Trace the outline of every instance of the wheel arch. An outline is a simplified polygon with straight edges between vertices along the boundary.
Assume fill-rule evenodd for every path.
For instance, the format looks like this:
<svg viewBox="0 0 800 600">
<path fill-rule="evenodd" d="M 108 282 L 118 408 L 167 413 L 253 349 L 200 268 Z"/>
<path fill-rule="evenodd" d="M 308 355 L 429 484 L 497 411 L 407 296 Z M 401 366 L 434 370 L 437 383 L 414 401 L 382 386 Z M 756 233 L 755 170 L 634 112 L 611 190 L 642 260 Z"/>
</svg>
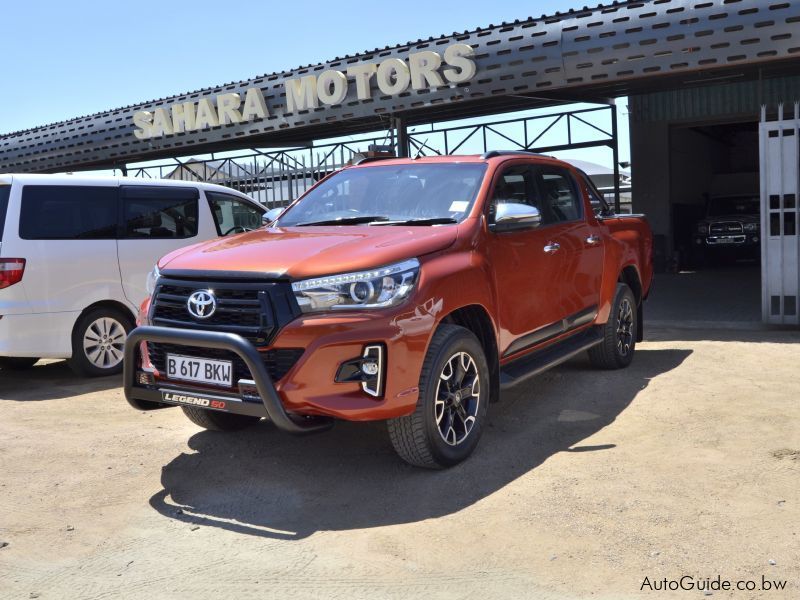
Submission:
<svg viewBox="0 0 800 600">
<path fill-rule="evenodd" d="M 485 353 L 490 373 L 490 402 L 498 402 L 500 397 L 499 374 L 499 356 L 496 331 L 494 323 L 485 307 L 479 304 L 468 304 L 452 311 L 441 319 L 437 327 L 444 323 L 461 326 L 470 331 L 477 337 Z"/>
<path fill-rule="evenodd" d="M 643 288 L 640 275 L 638 269 L 633 265 L 628 265 L 621 270 L 618 280 L 619 283 L 625 283 L 630 288 L 634 295 L 636 301 L 637 311 L 637 332 L 636 341 L 640 342 L 644 340 L 643 295 Z"/>
<path fill-rule="evenodd" d="M 619 283 L 625 283 L 632 291 L 636 300 L 637 306 L 641 306 L 643 299 L 643 290 L 640 276 L 637 268 L 633 265 L 628 265 L 622 269 L 619 275 L 618 280 Z"/>
<path fill-rule="evenodd" d="M 78 325 L 78 322 L 90 311 L 100 308 L 113 308 L 114 310 L 118 310 L 130 317 L 133 322 L 136 323 L 136 315 L 129 306 L 117 300 L 101 300 L 90 305 L 83 309 L 72 327 L 73 332 Z"/>
<path fill-rule="evenodd" d="M 136 323 L 136 315 L 128 306 L 121 302 L 113 300 L 103 300 L 94 303 L 86 307 L 78 316 L 73 324 L 72 329 L 73 335 L 78 324 L 85 315 L 91 311 L 100 308 L 108 308 L 120 311 L 131 319 L 134 324 Z"/>
</svg>

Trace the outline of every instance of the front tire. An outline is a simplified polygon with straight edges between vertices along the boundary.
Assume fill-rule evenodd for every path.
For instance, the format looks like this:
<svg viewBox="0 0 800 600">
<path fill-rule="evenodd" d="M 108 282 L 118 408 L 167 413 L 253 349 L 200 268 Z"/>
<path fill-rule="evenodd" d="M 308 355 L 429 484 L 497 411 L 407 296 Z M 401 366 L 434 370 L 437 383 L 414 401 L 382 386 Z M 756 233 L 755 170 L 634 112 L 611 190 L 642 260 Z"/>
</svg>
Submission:
<svg viewBox="0 0 800 600">
<path fill-rule="evenodd" d="M 238 431 L 254 425 L 260 421 L 259 417 L 220 412 L 189 406 L 182 406 L 181 408 L 186 416 L 195 424 L 208 430 L 219 431 Z"/>
<path fill-rule="evenodd" d="M 112 375 L 120 373 L 123 367 L 124 344 L 128 334 L 134 327 L 133 318 L 121 310 L 111 308 L 101 307 L 89 311 L 79 318 L 72 335 L 72 356 L 67 363 L 77 375 L 85 377 L 96 377 Z"/>
<path fill-rule="evenodd" d="M 395 450 L 402 459 L 414 466 L 435 469 L 450 467 L 465 460 L 477 446 L 486 419 L 490 388 L 489 369 L 482 346 L 473 333 L 460 326 L 442 324 L 435 333 L 425 356 L 419 383 L 419 399 L 415 410 L 411 415 L 389 420 L 387 424 L 390 439 Z"/>
<path fill-rule="evenodd" d="M 597 368 L 609 370 L 625 368 L 631 364 L 635 350 L 638 331 L 638 307 L 633 292 L 625 283 L 618 283 L 616 292 L 609 319 L 601 328 L 603 342 L 589 349 L 589 357 L 592 364 Z"/>
<path fill-rule="evenodd" d="M 29 357 L 0 357 L 0 369 L 11 371 L 21 371 L 26 370 L 34 366 L 38 362 L 39 358 Z"/>
</svg>

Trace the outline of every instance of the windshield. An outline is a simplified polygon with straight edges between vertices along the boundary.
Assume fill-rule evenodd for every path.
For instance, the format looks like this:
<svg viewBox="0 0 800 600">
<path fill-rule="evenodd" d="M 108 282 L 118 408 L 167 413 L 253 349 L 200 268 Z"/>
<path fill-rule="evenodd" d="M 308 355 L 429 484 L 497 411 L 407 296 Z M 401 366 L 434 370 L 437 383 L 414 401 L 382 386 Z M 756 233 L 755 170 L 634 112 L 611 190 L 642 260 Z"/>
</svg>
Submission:
<svg viewBox="0 0 800 600">
<path fill-rule="evenodd" d="M 7 208 L 11 187 L 10 185 L 2 185 L 0 188 L 0 242 L 2 242 L 3 236 L 3 232 L 5 224 Z"/>
<path fill-rule="evenodd" d="M 751 197 L 721 197 L 711 199 L 709 205 L 708 216 L 712 217 L 730 215 L 750 215 L 755 216 L 759 214 L 760 208 L 760 199 Z"/>
<path fill-rule="evenodd" d="M 452 223 L 459 222 L 469 214 L 486 169 L 486 164 L 433 164 L 429 163 L 347 169 L 340 171 L 313 189 L 279 219 L 278 227 L 320 224 L 334 224 L 340 220 L 342 224 L 361 225 L 372 223 L 388 225 L 413 221 L 422 224 Z"/>
</svg>

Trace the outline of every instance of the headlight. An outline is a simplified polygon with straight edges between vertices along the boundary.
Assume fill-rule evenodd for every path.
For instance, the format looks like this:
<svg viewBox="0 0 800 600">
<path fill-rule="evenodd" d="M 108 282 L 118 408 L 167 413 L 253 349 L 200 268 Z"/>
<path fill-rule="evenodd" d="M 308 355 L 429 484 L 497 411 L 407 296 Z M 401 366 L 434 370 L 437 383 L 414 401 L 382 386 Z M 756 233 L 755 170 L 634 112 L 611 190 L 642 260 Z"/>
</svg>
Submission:
<svg viewBox="0 0 800 600">
<path fill-rule="evenodd" d="M 755 232 L 759 231 L 760 227 L 758 223 L 748 223 L 744 224 L 744 231 L 749 232 Z"/>
<path fill-rule="evenodd" d="M 702 223 L 697 225 L 697 233 L 702 234 L 708 234 L 709 232 L 709 228 L 708 224 Z"/>
<path fill-rule="evenodd" d="M 146 280 L 146 290 L 149 296 L 154 293 L 157 281 L 160 276 L 160 272 L 157 265 L 148 273 Z"/>
<path fill-rule="evenodd" d="M 419 262 L 416 258 L 367 271 L 322 277 L 294 282 L 292 286 L 295 296 L 302 312 L 311 312 L 332 309 L 354 309 L 363 308 L 372 309 L 388 307 L 399 304 L 412 292 L 418 276 Z"/>
</svg>

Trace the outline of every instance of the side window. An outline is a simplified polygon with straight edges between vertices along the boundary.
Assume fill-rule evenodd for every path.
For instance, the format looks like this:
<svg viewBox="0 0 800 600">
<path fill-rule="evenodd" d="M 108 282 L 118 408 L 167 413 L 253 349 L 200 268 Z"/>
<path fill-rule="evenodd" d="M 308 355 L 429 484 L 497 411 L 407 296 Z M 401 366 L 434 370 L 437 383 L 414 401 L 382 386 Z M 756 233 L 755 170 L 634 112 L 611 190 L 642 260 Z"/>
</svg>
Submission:
<svg viewBox="0 0 800 600">
<path fill-rule="evenodd" d="M 231 195 L 207 191 L 206 194 L 215 222 L 218 234 L 223 236 L 261 228 L 263 211 Z"/>
<path fill-rule="evenodd" d="M 19 229 L 21 239 L 34 240 L 115 239 L 117 231 L 118 191 L 117 187 L 85 186 L 57 186 L 27 185 L 23 187 Z"/>
<path fill-rule="evenodd" d="M 11 186 L 9 185 L 2 185 L 0 188 L 0 242 L 2 242 L 3 234 L 4 229 L 5 225 L 7 208 L 10 194 Z"/>
<path fill-rule="evenodd" d="M 516 165 L 505 170 L 496 181 L 489 210 L 489 218 L 492 223 L 497 205 L 503 203 L 515 203 L 531 205 L 541 210 L 541 200 L 534 184 L 531 168 L 527 165 Z"/>
<path fill-rule="evenodd" d="M 581 172 L 581 182 L 589 197 L 592 208 L 595 215 L 599 216 L 612 214 L 611 213 L 610 207 L 603 196 L 585 173 Z"/>
<path fill-rule="evenodd" d="M 543 215 L 544 224 L 566 222 L 578 220 L 583 216 L 583 204 L 572 178 L 568 172 L 562 169 L 554 168 L 542 168 L 539 172 L 539 182 L 541 186 L 544 206 Z"/>
<path fill-rule="evenodd" d="M 199 192 L 194 188 L 182 188 L 139 186 L 125 186 L 121 188 L 122 202 L 122 237 L 128 239 L 184 239 L 196 236 L 198 231 L 198 204 Z"/>
</svg>

